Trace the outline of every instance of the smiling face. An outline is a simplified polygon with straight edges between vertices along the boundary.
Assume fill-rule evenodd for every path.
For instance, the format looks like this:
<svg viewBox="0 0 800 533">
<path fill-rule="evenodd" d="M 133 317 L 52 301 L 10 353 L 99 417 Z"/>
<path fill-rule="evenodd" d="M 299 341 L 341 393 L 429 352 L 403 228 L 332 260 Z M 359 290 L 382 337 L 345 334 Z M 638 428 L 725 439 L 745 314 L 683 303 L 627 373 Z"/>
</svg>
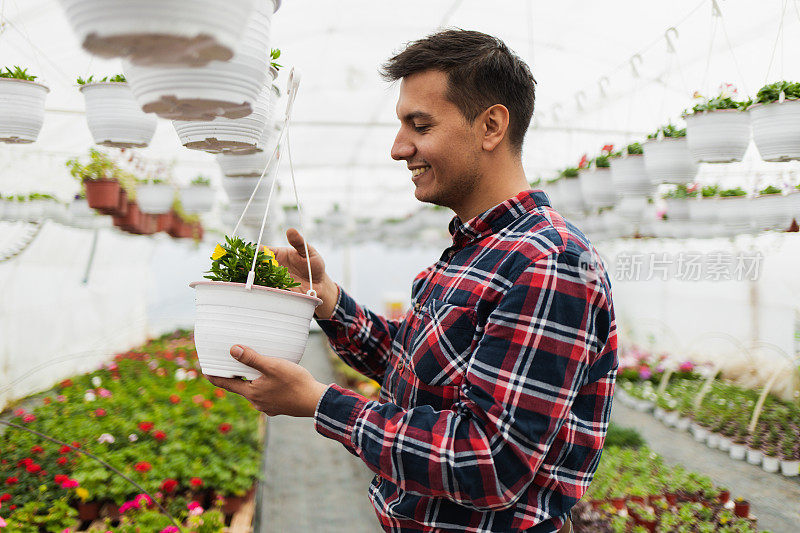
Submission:
<svg viewBox="0 0 800 533">
<path fill-rule="evenodd" d="M 447 75 L 439 71 L 423 71 L 403 78 L 396 110 L 401 124 L 390 153 L 394 160 L 405 160 L 415 187 L 415 197 L 420 201 L 448 207 L 456 211 L 471 202 L 480 182 L 480 155 L 482 151 L 482 139 L 476 126 L 469 123 L 456 106 L 446 98 L 447 84 Z"/>
</svg>

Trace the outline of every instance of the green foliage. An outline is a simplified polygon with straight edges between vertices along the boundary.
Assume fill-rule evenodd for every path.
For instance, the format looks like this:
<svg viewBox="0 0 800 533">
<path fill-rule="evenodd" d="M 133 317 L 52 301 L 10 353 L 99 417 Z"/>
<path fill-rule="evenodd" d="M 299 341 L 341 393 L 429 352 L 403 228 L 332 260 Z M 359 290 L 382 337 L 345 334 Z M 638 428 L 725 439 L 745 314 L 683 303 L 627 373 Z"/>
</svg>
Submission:
<svg viewBox="0 0 800 533">
<path fill-rule="evenodd" d="M 700 113 L 708 111 L 723 110 L 739 110 L 744 111 L 752 103 L 750 100 L 742 101 L 733 100 L 730 96 L 724 95 L 720 95 L 710 99 L 705 99 L 691 108 L 691 113 Z"/>
<path fill-rule="evenodd" d="M 783 91 L 787 100 L 793 100 L 800 99 L 800 83 L 794 82 L 781 81 L 761 87 L 756 96 L 756 103 L 769 103 L 778 102 L 780 94 Z"/>
<path fill-rule="evenodd" d="M 12 69 L 8 67 L 5 67 L 5 71 L 0 71 L 0 78 L 7 78 L 25 80 L 29 81 L 33 81 L 38 78 L 36 76 L 27 74 L 27 70 L 15 65 Z"/>
<path fill-rule="evenodd" d="M 90 162 L 86 164 L 82 164 L 78 158 L 73 158 L 67 161 L 66 165 L 69 169 L 70 175 L 82 182 L 103 179 L 118 179 L 120 175 L 121 170 L 113 160 L 106 154 L 92 147 L 89 151 Z"/>
<path fill-rule="evenodd" d="M 735 187 L 737 188 L 721 190 L 719 193 L 719 196 L 724 198 L 727 197 L 737 197 L 746 196 L 747 192 L 739 187 Z"/>
<path fill-rule="evenodd" d="M 685 199 L 689 198 L 696 197 L 698 191 L 694 190 L 689 190 L 686 184 L 678 184 L 675 188 L 663 195 L 663 199 Z"/>
<path fill-rule="evenodd" d="M 3 529 L 3 533 L 38 533 L 42 531 L 63 531 L 69 528 L 78 528 L 77 511 L 73 508 L 63 499 L 59 499 L 49 504 L 41 501 L 29 501 L 12 512 L 7 521 L 7 527 Z"/>
<path fill-rule="evenodd" d="M 782 190 L 779 188 L 772 185 L 770 185 L 765 188 L 761 190 L 760 190 L 759 194 L 763 195 L 767 195 L 782 194 Z"/>
<path fill-rule="evenodd" d="M 637 142 L 636 142 L 629 144 L 627 147 L 627 153 L 630 155 L 639 155 L 643 154 L 643 148 L 641 144 Z"/>
<path fill-rule="evenodd" d="M 718 196 L 721 188 L 717 185 L 706 185 L 708 186 L 703 186 L 701 190 L 701 194 L 703 198 L 712 198 Z"/>
<path fill-rule="evenodd" d="M 212 265 L 205 278 L 215 281 L 246 283 L 256 249 L 256 244 L 244 241 L 239 237 L 226 237 L 226 242 L 219 245 L 212 256 Z M 254 284 L 260 286 L 287 289 L 301 285 L 290 276 L 286 267 L 279 265 L 271 251 L 266 253 L 262 250 L 258 250 L 256 263 Z"/>
<path fill-rule="evenodd" d="M 280 49 L 271 49 L 270 54 L 270 65 L 277 70 L 281 70 L 279 69 L 282 68 L 282 65 L 278 64 L 276 60 L 280 57 L 281 53 Z"/>
<path fill-rule="evenodd" d="M 208 187 L 212 184 L 210 178 L 208 178 L 202 175 L 198 175 L 197 177 L 193 179 L 190 183 L 190 185 L 197 186 L 204 186 Z"/>
<path fill-rule="evenodd" d="M 94 79 L 94 76 L 92 75 L 85 79 L 79 76 L 76 81 L 78 85 L 83 85 L 92 83 L 107 82 L 117 82 L 121 83 L 128 82 L 123 74 L 118 74 L 110 77 L 106 76 L 100 79 Z"/>
<path fill-rule="evenodd" d="M 639 448 L 645 444 L 643 437 L 633 428 L 626 428 L 618 426 L 612 423 L 608 429 L 605 441 L 604 446 L 613 447 Z"/>
<path fill-rule="evenodd" d="M 577 168 L 573 167 L 569 167 L 565 169 L 560 173 L 560 177 L 566 178 L 570 179 L 577 178 L 579 174 Z"/>
<path fill-rule="evenodd" d="M 660 128 L 653 133 L 648 135 L 648 139 L 657 139 L 659 134 L 659 133 L 663 133 L 663 138 L 677 138 L 686 136 L 686 128 L 679 129 L 671 123 Z"/>
<path fill-rule="evenodd" d="M 595 168 L 610 168 L 610 158 L 614 156 L 611 154 L 603 154 L 596 157 L 593 161 Z"/>
</svg>

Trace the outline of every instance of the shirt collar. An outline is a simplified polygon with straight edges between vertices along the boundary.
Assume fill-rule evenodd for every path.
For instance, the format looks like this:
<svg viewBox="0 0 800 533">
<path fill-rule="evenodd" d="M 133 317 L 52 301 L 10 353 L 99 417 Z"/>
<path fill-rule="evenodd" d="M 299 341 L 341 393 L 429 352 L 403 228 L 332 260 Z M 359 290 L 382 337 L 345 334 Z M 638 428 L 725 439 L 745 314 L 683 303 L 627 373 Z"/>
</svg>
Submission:
<svg viewBox="0 0 800 533">
<path fill-rule="evenodd" d="M 540 190 L 526 190 L 487 210 L 466 222 L 462 222 L 457 215 L 450 221 L 449 230 L 453 239 L 454 246 L 461 247 L 472 241 L 497 232 L 511 224 L 515 220 L 539 207 L 545 206 L 549 207 L 550 203 L 546 194 Z"/>
</svg>

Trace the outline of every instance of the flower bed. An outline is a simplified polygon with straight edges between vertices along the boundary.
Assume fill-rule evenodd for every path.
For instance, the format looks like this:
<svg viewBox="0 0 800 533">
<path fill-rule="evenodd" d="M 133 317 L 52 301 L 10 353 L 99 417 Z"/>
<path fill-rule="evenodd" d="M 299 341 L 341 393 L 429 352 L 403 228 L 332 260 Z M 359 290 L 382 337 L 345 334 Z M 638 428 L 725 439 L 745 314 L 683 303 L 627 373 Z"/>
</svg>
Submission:
<svg viewBox="0 0 800 533">
<path fill-rule="evenodd" d="M 215 387 L 200 377 L 191 335 L 184 332 L 165 336 L 131 352 L 120 354 L 97 371 L 63 381 L 42 399 L 44 404 L 30 412 L 18 408 L 10 421 L 70 444 L 61 446 L 19 429 L 9 427 L 0 437 L 0 504 L 0 514 L 9 525 L 3 532 L 28 531 L 21 524 L 35 523 L 30 516 L 45 517 L 61 529 L 77 526 L 79 504 L 97 503 L 112 518 L 122 511 L 124 520 L 109 522 L 121 531 L 132 531 L 124 519 L 129 513 L 140 514 L 135 524 L 173 524 L 136 487 L 89 457 L 77 452 L 77 447 L 92 453 L 135 481 L 180 520 L 202 515 L 207 523 L 220 523 L 222 514 L 218 509 L 205 511 L 219 495 L 218 504 L 223 505 L 222 498 L 246 495 L 258 478 L 261 456 L 259 417 L 246 400 Z M 161 531 L 162 526 L 152 528 L 146 531 Z"/>
</svg>

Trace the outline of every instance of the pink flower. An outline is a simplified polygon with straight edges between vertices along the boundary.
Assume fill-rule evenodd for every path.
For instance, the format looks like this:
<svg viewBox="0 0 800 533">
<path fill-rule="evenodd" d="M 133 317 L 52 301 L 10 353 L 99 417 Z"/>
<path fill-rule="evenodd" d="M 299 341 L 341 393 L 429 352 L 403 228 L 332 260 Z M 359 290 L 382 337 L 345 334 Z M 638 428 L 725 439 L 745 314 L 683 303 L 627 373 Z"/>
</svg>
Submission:
<svg viewBox="0 0 800 533">
<path fill-rule="evenodd" d="M 26 412 L 24 409 L 20 408 L 21 409 L 17 409 L 14 413 L 15 416 L 23 416 L 27 413 Z"/>
<path fill-rule="evenodd" d="M 23 417 L 23 422 L 28 423 L 36 420 L 36 419 L 35 415 L 31 414 L 28 414 Z"/>
<path fill-rule="evenodd" d="M 179 533 L 179 529 L 176 526 L 172 525 L 168 526 L 160 531 L 160 533 Z"/>
<path fill-rule="evenodd" d="M 645 367 L 643 367 L 639 369 L 639 376 L 640 378 L 645 380 L 650 379 L 651 376 L 652 378 L 652 373 L 649 368 Z"/>
<path fill-rule="evenodd" d="M 148 495 L 144 494 L 138 494 L 134 500 L 136 502 L 137 506 L 141 508 L 143 506 L 141 505 L 149 506 L 153 504 L 153 501 Z"/>
<path fill-rule="evenodd" d="M 689 361 L 684 361 L 684 362 L 680 364 L 679 369 L 682 372 L 689 372 L 693 371 L 694 367 L 693 362 Z"/>
<path fill-rule="evenodd" d="M 99 396 L 106 398 L 107 398 L 113 395 L 112 394 L 109 390 L 104 388 L 100 388 L 98 391 Z"/>
<path fill-rule="evenodd" d="M 189 514 L 190 516 L 194 516 L 202 514 L 204 511 L 202 507 L 198 502 L 194 501 L 192 501 L 186 506 L 189 510 Z"/>
<path fill-rule="evenodd" d="M 62 403 L 67 401 L 67 397 L 63 395 L 57 395 L 56 398 L 57 401 Z"/>
<path fill-rule="evenodd" d="M 77 488 L 79 486 L 79 482 L 76 480 L 72 479 L 68 479 L 68 480 L 61 484 L 61 487 L 65 489 L 73 488 Z"/>
</svg>

